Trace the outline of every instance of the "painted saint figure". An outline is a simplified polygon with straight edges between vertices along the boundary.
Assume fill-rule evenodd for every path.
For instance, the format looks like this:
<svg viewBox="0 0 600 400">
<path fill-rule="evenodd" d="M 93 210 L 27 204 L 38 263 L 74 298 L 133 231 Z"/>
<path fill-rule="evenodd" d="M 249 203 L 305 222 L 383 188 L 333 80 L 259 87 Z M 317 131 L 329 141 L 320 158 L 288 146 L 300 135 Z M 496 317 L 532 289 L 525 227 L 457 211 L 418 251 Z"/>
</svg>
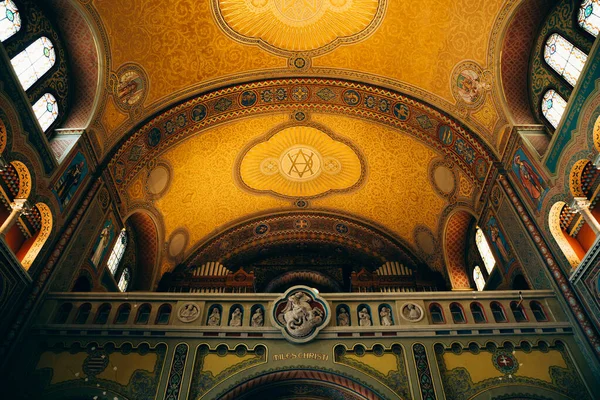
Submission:
<svg viewBox="0 0 600 400">
<path fill-rule="evenodd" d="M 84 166 L 84 161 L 82 161 L 69 167 L 63 176 L 60 180 L 55 187 L 56 193 L 59 198 L 62 205 L 64 206 L 68 202 L 71 189 L 75 186 L 79 184 L 81 175 L 82 175 Z"/>
<path fill-rule="evenodd" d="M 108 245 L 108 243 L 110 236 L 110 226 L 105 226 L 100 234 L 100 240 L 91 258 L 91 260 L 95 267 L 98 267 L 102 259 L 103 254 L 105 249 Z"/>
<path fill-rule="evenodd" d="M 499 229 L 496 224 L 490 224 L 489 228 L 490 230 L 490 235 L 492 240 L 501 256 L 504 261 L 509 261 L 509 253 L 501 236 Z"/>
<path fill-rule="evenodd" d="M 368 308 L 363 308 L 363 309 L 359 311 L 359 325 L 362 326 L 371 326 L 372 324 L 371 318 L 367 309 Z"/>
<path fill-rule="evenodd" d="M 236 307 L 231 316 L 230 323 L 229 321 L 229 326 L 233 326 L 238 327 L 242 325 L 242 313 L 239 307 Z"/>
<path fill-rule="evenodd" d="M 349 316 L 345 308 L 341 308 L 338 317 L 338 326 L 349 326 L 350 324 Z"/>
<path fill-rule="evenodd" d="M 380 312 L 381 324 L 384 326 L 392 326 L 393 324 L 391 314 L 391 310 L 387 307 L 382 307 Z"/>
<path fill-rule="evenodd" d="M 514 159 L 514 163 L 518 170 L 518 175 L 522 185 L 526 190 L 529 195 L 532 199 L 536 200 L 540 199 L 541 195 L 544 191 L 544 189 L 540 178 L 533 168 L 527 160 L 522 160 L 520 155 L 517 154 Z"/>
<path fill-rule="evenodd" d="M 411 320 L 417 320 L 421 317 L 421 313 L 419 309 L 417 309 L 416 305 L 412 304 L 409 304 L 408 307 L 409 312 L 408 313 L 408 318 Z"/>
<path fill-rule="evenodd" d="M 211 315 L 209 317 L 207 324 L 209 326 L 219 326 L 221 318 L 219 310 L 217 307 L 213 308 Z"/>
<path fill-rule="evenodd" d="M 260 327 L 264 326 L 264 321 L 263 312 L 261 308 L 259 308 L 261 307 L 257 308 L 253 315 L 251 319 L 251 326 L 254 327 Z"/>
</svg>

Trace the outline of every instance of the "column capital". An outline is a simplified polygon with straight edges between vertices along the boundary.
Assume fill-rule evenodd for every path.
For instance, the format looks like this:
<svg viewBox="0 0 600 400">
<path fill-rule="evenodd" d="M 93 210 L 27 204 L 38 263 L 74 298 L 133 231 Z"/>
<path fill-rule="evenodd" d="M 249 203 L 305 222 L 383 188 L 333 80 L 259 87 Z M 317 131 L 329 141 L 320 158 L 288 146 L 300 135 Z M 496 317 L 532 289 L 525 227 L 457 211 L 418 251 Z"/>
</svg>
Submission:
<svg viewBox="0 0 600 400">
<path fill-rule="evenodd" d="M 586 197 L 574 197 L 574 198 L 569 207 L 575 211 L 580 212 L 585 210 L 589 210 L 591 203 Z"/>
</svg>

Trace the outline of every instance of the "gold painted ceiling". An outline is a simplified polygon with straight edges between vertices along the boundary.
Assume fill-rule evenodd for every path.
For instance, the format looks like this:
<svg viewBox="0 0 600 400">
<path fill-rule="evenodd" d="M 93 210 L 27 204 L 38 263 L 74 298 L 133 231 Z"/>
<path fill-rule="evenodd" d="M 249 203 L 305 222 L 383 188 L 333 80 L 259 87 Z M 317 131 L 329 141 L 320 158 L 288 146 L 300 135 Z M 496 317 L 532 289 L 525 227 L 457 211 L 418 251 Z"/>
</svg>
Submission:
<svg viewBox="0 0 600 400">
<path fill-rule="evenodd" d="M 104 35 L 105 62 L 109 75 L 105 100 L 89 129 L 98 158 L 110 157 L 109 166 L 119 192 L 124 198 L 124 214 L 142 205 L 155 208 L 163 220 L 165 241 L 183 231 L 188 235 L 186 252 L 223 228 L 254 215 L 294 209 L 294 200 L 306 199 L 310 208 L 352 215 L 380 226 L 416 248 L 415 237 L 441 238 L 445 207 L 458 201 L 473 206 L 487 171 L 497 154 L 505 126 L 493 78 L 495 43 L 514 1 L 454 0 L 410 1 L 378 0 L 154 0 L 91 0 L 83 6 L 97 23 L 97 32 Z M 248 89 L 239 99 L 210 97 L 214 90 L 257 80 L 259 89 L 263 80 L 306 76 L 343 79 L 368 83 L 406 94 L 440 109 L 424 117 L 423 108 L 409 99 L 388 101 L 384 89 L 371 89 L 375 96 L 361 97 L 356 90 L 337 91 L 287 92 L 280 100 L 276 91 Z M 162 164 L 160 178 L 166 189 L 147 191 L 147 175 L 157 164 Z M 292 105 L 298 110 L 312 100 L 309 121 L 291 121 Z M 202 94 L 206 99 L 191 112 L 175 104 Z M 452 81 L 470 78 L 474 93 L 463 94 Z M 237 113 L 235 118 L 220 120 L 217 114 L 208 124 L 209 106 L 220 112 Z M 160 121 L 166 115 L 172 119 L 156 128 L 139 125 L 144 120 Z M 136 79 L 134 99 L 125 89 L 129 88 L 125 71 Z M 132 134 L 140 144 L 132 145 L 133 139 L 111 153 L 117 142 Z M 342 105 L 328 105 L 330 112 L 320 112 L 318 102 L 341 101 Z M 474 141 L 465 136 L 462 126 L 479 136 Z M 252 107 L 258 108 L 256 114 L 243 114 Z M 461 121 L 455 125 L 447 121 L 451 116 Z M 384 123 L 374 122 L 376 112 Z"/>
</svg>

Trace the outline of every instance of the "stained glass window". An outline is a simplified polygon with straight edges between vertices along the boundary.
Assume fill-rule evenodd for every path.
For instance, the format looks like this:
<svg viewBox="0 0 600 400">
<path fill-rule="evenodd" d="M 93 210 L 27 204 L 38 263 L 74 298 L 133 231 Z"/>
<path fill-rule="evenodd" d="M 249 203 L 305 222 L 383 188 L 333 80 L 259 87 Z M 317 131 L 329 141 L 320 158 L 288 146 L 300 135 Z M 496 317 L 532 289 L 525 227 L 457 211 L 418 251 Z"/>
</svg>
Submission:
<svg viewBox="0 0 600 400">
<path fill-rule="evenodd" d="M 120 233 L 115 244 L 113 248 L 107 264 L 110 271 L 114 276 L 117 270 L 117 269 L 125 250 L 127 243 L 127 233 L 124 228 Z"/>
<path fill-rule="evenodd" d="M 24 90 L 29 88 L 48 71 L 55 64 L 56 58 L 54 47 L 51 41 L 46 37 L 41 37 L 12 59 L 11 62 Z"/>
<path fill-rule="evenodd" d="M 119 288 L 121 292 L 125 292 L 127 290 L 130 280 L 131 276 L 130 275 L 130 269 L 126 267 L 123 271 L 119 280 L 118 285 Z"/>
<path fill-rule="evenodd" d="M 474 270 L 473 271 L 473 278 L 475 282 L 478 291 L 483 291 L 485 284 L 486 283 L 481 270 L 479 266 L 475 266 Z"/>
<path fill-rule="evenodd" d="M 7 0 L 5 1 L 0 1 L 0 41 L 4 41 L 13 35 L 20 30 L 21 26 L 21 21 L 19 12 L 16 6 L 12 0 Z"/>
<path fill-rule="evenodd" d="M 546 42 L 544 54 L 544 59 L 556 72 L 574 87 L 580 75 L 584 65 L 587 59 L 587 55 L 559 34 L 554 33 L 550 36 Z"/>
<path fill-rule="evenodd" d="M 58 117 L 58 107 L 57 102 L 55 98 L 52 94 L 46 93 L 33 105 L 33 110 L 40 125 L 43 131 L 46 131 Z"/>
<path fill-rule="evenodd" d="M 600 31 L 600 0 L 584 0 L 581 4 L 579 12 L 578 21 L 579 25 L 588 32 L 594 36 L 597 36 Z"/>
<path fill-rule="evenodd" d="M 487 241 L 484 235 L 482 230 L 478 227 L 476 229 L 476 244 L 480 254 L 484 262 L 488 274 L 490 274 L 494 267 L 496 263 L 495 259 Z"/>
<path fill-rule="evenodd" d="M 566 109 L 567 103 L 555 90 L 548 90 L 544 95 L 542 102 L 542 113 L 549 122 L 555 129 L 557 127 Z"/>
</svg>

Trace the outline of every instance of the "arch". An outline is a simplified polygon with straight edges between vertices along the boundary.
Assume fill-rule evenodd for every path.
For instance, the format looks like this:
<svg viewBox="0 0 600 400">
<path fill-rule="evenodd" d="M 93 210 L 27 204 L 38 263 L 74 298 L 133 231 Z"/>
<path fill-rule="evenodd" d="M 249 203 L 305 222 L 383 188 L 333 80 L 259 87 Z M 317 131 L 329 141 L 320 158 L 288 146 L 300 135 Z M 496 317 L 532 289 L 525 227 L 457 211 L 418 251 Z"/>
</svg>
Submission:
<svg viewBox="0 0 600 400">
<path fill-rule="evenodd" d="M 541 108 L 541 112 L 545 119 L 551 124 L 553 128 L 557 128 L 563 116 L 567 106 L 567 101 L 559 94 L 553 89 L 550 89 L 545 92 L 542 98 Z"/>
<path fill-rule="evenodd" d="M 50 208 L 44 203 L 37 203 L 35 206 L 38 210 L 41 217 L 41 222 L 40 229 L 33 238 L 27 240 L 32 242 L 21 260 L 22 266 L 27 270 L 30 268 L 52 232 L 53 226 L 53 220 Z M 28 244 L 27 242 L 23 244 L 22 249 L 26 249 Z"/>
<path fill-rule="evenodd" d="M 299 271 L 289 271 L 275 278 L 268 283 L 264 290 L 267 293 L 283 292 L 293 285 L 305 285 L 314 287 L 322 292 L 341 292 L 342 290 L 338 282 L 332 278 L 320 272 L 307 270 L 303 270 Z"/>
<path fill-rule="evenodd" d="M 142 305 L 141 305 L 137 312 L 135 320 L 135 324 L 145 325 L 148 324 L 149 319 L 151 311 L 152 308 L 150 304 L 146 303 Z"/>
<path fill-rule="evenodd" d="M 343 376 L 324 371 L 312 370 L 293 369 L 295 370 L 280 371 L 272 372 L 255 377 L 236 385 L 219 398 L 222 400 L 248 400 L 252 398 L 258 398 L 269 397 L 268 394 L 273 386 L 290 385 L 294 385 L 302 382 L 306 382 L 312 385 L 322 385 L 336 388 L 339 392 L 339 398 L 347 398 L 350 400 L 378 400 L 384 398 L 362 385 L 355 379 L 349 379 Z"/>
<path fill-rule="evenodd" d="M 237 325 L 232 325 L 232 319 L 234 312 L 239 309 L 241 313 L 240 320 L 240 324 L 242 324 L 243 318 L 245 312 L 244 307 L 240 304 L 237 303 L 232 305 L 231 306 L 229 310 L 229 315 L 227 321 L 227 326 L 235 326 Z"/>
<path fill-rule="evenodd" d="M 156 317 L 155 324 L 160 325 L 167 325 L 169 322 L 171 314 L 172 308 L 173 307 L 169 304 L 162 304 L 159 309 Z"/>
<path fill-rule="evenodd" d="M 340 304 L 336 306 L 336 325 L 339 326 L 352 326 L 352 319 L 350 309 L 346 304 Z M 343 310 L 347 317 L 347 324 L 344 317 L 344 322 L 340 323 L 340 314 L 342 313 L 342 309 Z"/>
<path fill-rule="evenodd" d="M 357 320 L 359 324 L 359 326 L 372 326 L 373 324 L 373 317 L 371 309 L 369 305 L 367 304 L 362 303 L 358 305 L 357 310 Z M 369 318 L 368 320 L 365 318 L 361 318 L 361 314 L 365 314 L 363 312 L 365 309 L 367 313 Z"/>
<path fill-rule="evenodd" d="M 530 286 L 523 274 L 517 274 L 512 281 L 511 288 L 513 290 L 530 290 Z"/>
<path fill-rule="evenodd" d="M 19 11 L 15 3 L 11 0 L 6 0 L 0 6 L 0 41 L 4 42 L 6 40 L 18 32 L 21 28 L 21 20 Z"/>
<path fill-rule="evenodd" d="M 128 302 L 124 304 L 120 305 L 117 311 L 116 315 L 114 319 L 114 324 L 127 324 L 131 311 L 131 306 Z"/>
<path fill-rule="evenodd" d="M 135 238 L 137 259 L 135 269 L 133 272 L 133 282 L 130 283 L 130 290 L 153 290 L 158 272 L 159 254 L 159 232 L 156 224 L 153 218 L 147 210 L 137 210 L 128 216 L 126 223 L 133 229 L 133 237 Z"/>
<path fill-rule="evenodd" d="M 34 103 L 33 108 L 34 113 L 43 132 L 46 132 L 53 124 L 57 120 L 59 112 L 58 104 L 56 98 L 50 93 L 45 93 Z"/>
<path fill-rule="evenodd" d="M 544 50 L 544 60 L 549 66 L 571 85 L 575 86 L 580 75 L 584 65 L 587 60 L 587 55 L 573 44 L 561 35 L 557 33 L 553 33 L 546 39 Z"/>
<path fill-rule="evenodd" d="M 551 234 L 561 250 L 563 254 L 573 268 L 576 268 L 580 263 L 585 254 L 585 252 L 579 243 L 562 229 L 561 222 L 561 214 L 563 213 L 563 209 L 569 205 L 562 201 L 557 201 L 551 208 L 548 217 L 548 222 Z"/>
<path fill-rule="evenodd" d="M 578 16 L 578 20 L 579 26 L 592 35 L 592 36 L 597 37 L 600 32 L 600 3 L 596 0 L 582 0 L 580 6 Z"/>
<path fill-rule="evenodd" d="M 32 43 L 24 50 L 11 59 L 11 63 L 16 74 L 24 90 L 28 90 L 32 86 L 53 67 L 56 62 L 56 54 L 53 42 L 44 35 Z"/>
<path fill-rule="evenodd" d="M 429 305 L 429 311 L 432 319 L 432 323 L 437 324 L 445 324 L 445 316 L 442 308 L 439 304 L 435 303 L 433 303 Z"/>
<path fill-rule="evenodd" d="M 82 270 L 72 287 L 71 292 L 91 292 L 93 286 L 92 282 L 92 278 L 88 271 Z"/>
<path fill-rule="evenodd" d="M 96 324 L 103 325 L 107 323 L 110 312 L 112 308 L 111 304 L 107 303 L 103 303 L 98 309 L 94 318 L 94 322 L 92 323 Z"/>
<path fill-rule="evenodd" d="M 28 199 L 32 189 L 32 178 L 29 170 L 25 164 L 20 161 L 14 160 L 9 163 L 15 168 L 19 179 L 19 186 L 17 195 L 14 197 L 17 199 Z"/>
<path fill-rule="evenodd" d="M 516 322 L 527 322 L 530 320 L 529 319 L 524 308 L 522 303 L 520 302 L 513 301 L 510 303 L 510 307 Z"/>
<path fill-rule="evenodd" d="M 499 323 L 503 323 L 508 322 L 504 308 L 499 302 L 493 301 L 490 305 L 495 322 Z"/>
<path fill-rule="evenodd" d="M 477 323 L 488 323 L 487 318 L 484 310 L 482 305 L 480 303 L 476 302 L 472 302 L 470 305 L 471 314 L 472 314 L 474 322 Z"/>
<path fill-rule="evenodd" d="M 447 220 L 443 235 L 444 239 L 444 253 L 446 261 L 446 268 L 453 290 L 470 290 L 471 286 L 465 258 L 467 243 L 467 237 L 470 225 L 474 218 L 470 213 L 464 210 L 459 210 L 452 213 Z"/>
<path fill-rule="evenodd" d="M 596 151 L 600 152 L 600 116 L 599 116 L 594 123 L 593 130 L 593 137 L 594 147 Z"/>
<path fill-rule="evenodd" d="M 383 321 L 384 315 L 382 315 L 382 310 L 386 307 L 389 311 L 389 317 L 391 324 L 391 325 L 395 325 L 395 323 L 393 309 L 390 305 L 390 304 L 385 303 L 379 305 L 378 310 L 380 325 L 385 326 Z"/>
<path fill-rule="evenodd" d="M 450 304 L 450 310 L 454 324 L 460 324 L 467 323 L 467 320 L 466 315 L 462 306 L 460 303 L 458 303 L 454 302 Z"/>
<path fill-rule="evenodd" d="M 574 163 L 569 175 L 569 183 L 571 194 L 575 197 L 587 197 L 586 192 L 584 188 L 584 173 L 588 165 L 592 162 L 586 159 L 581 159 Z"/>
<path fill-rule="evenodd" d="M 55 324 L 62 324 L 66 323 L 71 312 L 73 308 L 73 304 L 71 303 L 63 303 L 59 308 L 56 313 L 54 317 L 53 322 Z"/>
<path fill-rule="evenodd" d="M 206 317 L 205 325 L 218 326 L 222 324 L 223 311 L 223 307 L 219 304 L 214 304 L 209 307 Z M 211 321 L 212 313 L 213 315 L 214 310 L 217 310 L 219 315 L 219 319 L 218 324 L 209 324 L 209 321 Z"/>
<path fill-rule="evenodd" d="M 90 303 L 83 303 L 79 308 L 76 316 L 73 322 L 75 324 L 84 324 L 86 323 L 91 311 L 92 307 Z"/>
<path fill-rule="evenodd" d="M 533 300 L 534 301 L 530 301 L 530 307 L 535 318 L 537 322 L 545 322 L 549 321 L 548 315 L 547 314 L 544 308 L 540 302 Z"/>
</svg>

